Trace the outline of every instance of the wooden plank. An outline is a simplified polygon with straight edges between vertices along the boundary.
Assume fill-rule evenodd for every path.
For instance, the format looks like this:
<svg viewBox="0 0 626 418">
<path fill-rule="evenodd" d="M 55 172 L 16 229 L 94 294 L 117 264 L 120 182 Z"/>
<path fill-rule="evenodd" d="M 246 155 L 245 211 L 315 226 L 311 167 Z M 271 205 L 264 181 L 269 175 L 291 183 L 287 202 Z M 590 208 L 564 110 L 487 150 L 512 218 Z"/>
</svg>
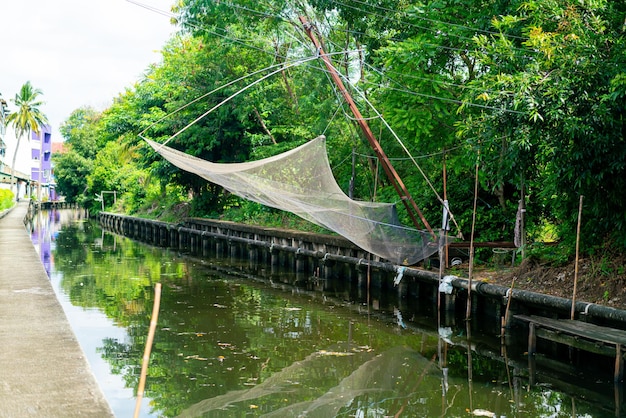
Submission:
<svg viewBox="0 0 626 418">
<path fill-rule="evenodd" d="M 515 315 L 516 319 L 529 323 L 528 345 L 529 375 L 532 383 L 534 372 L 534 361 L 536 349 L 536 338 L 539 337 L 566 344 L 587 351 L 602 354 L 608 354 L 606 348 L 593 343 L 591 341 L 614 345 L 613 355 L 615 356 L 614 383 L 621 382 L 623 378 L 624 364 L 623 348 L 626 341 L 626 332 L 624 331 L 568 319 L 555 319 L 537 316 Z"/>
<path fill-rule="evenodd" d="M 551 329 L 538 327 L 535 332 L 537 337 L 573 347 L 574 348 L 609 357 L 615 356 L 615 345 L 603 343 L 586 339 L 573 335 L 567 334 Z"/>
<path fill-rule="evenodd" d="M 609 344 L 626 346 L 626 331 L 605 327 L 579 321 L 567 319 L 555 319 L 536 316 L 514 315 L 517 319 L 557 331 Z"/>
</svg>

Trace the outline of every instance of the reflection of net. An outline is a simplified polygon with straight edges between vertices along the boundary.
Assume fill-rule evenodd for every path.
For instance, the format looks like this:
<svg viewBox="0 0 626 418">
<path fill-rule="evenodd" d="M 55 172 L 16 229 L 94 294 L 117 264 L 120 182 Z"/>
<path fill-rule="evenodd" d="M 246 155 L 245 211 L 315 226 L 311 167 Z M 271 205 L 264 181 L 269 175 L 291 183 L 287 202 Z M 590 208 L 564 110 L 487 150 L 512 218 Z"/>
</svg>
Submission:
<svg viewBox="0 0 626 418">
<path fill-rule="evenodd" d="M 251 389 L 237 390 L 198 402 L 183 411 L 178 418 L 206 416 L 218 416 L 211 413 L 218 413 L 222 416 L 244 416 L 237 413 L 238 406 L 244 408 L 252 403 L 259 404 L 270 410 L 264 417 L 314 417 L 361 416 L 345 412 L 359 404 L 361 409 L 369 407 L 381 416 L 390 416 L 389 406 L 397 408 L 397 404 L 387 402 L 391 399 L 407 399 L 417 396 L 416 388 L 422 389 L 419 393 L 419 402 L 412 402 L 411 410 L 421 412 L 419 416 L 435 416 L 441 409 L 441 392 L 432 389 L 439 387 L 441 375 L 435 364 L 410 348 L 398 346 L 378 354 L 371 352 L 357 352 L 353 346 L 351 350 L 330 352 L 322 351 L 316 352 L 273 374 Z M 335 386 L 323 387 L 327 382 L 332 381 L 346 368 L 354 367 L 350 374 L 339 380 Z M 281 407 L 277 408 L 273 397 L 281 393 Z M 299 402 L 285 403 L 285 397 Z M 322 371 L 333 370 L 332 377 Z"/>
<path fill-rule="evenodd" d="M 413 264 L 435 253 L 438 249 L 437 243 L 428 232 L 406 228 L 399 224 L 394 204 L 353 201 L 338 187 L 331 170 L 325 148 L 325 138 L 321 136 L 291 151 L 253 162 L 221 164 L 208 162 L 146 139 L 155 150 L 174 165 L 186 171 L 197 174 L 241 197 L 272 207 L 291 212 L 309 221 L 338 233 L 365 250 L 397 264 Z"/>
</svg>

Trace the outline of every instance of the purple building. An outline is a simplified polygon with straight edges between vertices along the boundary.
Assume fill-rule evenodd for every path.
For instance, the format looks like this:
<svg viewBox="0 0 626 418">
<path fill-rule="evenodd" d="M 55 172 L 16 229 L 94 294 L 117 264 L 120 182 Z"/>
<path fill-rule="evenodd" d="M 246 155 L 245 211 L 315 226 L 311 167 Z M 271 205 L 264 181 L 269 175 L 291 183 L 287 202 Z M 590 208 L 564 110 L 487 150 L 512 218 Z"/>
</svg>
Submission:
<svg viewBox="0 0 626 418">
<path fill-rule="evenodd" d="M 31 156 L 32 160 L 31 167 L 31 179 L 38 184 L 37 191 L 37 197 L 41 200 L 56 200 L 54 188 L 54 181 L 52 175 L 52 163 L 51 159 L 52 153 L 52 147 L 51 128 L 48 124 L 42 127 L 39 133 L 32 132 L 31 143 Z"/>
</svg>

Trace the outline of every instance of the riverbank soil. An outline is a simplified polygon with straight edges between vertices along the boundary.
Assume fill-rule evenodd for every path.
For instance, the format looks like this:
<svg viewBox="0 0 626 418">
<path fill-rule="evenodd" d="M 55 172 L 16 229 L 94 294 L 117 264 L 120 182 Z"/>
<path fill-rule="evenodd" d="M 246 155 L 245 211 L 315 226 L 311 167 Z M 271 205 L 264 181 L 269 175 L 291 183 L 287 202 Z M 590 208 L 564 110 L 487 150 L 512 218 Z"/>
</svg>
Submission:
<svg viewBox="0 0 626 418">
<path fill-rule="evenodd" d="M 514 288 L 539 293 L 571 299 L 574 291 L 575 261 L 561 267 L 555 267 L 527 259 L 513 267 L 485 268 L 479 267 L 474 269 L 474 279 L 510 288 L 515 278 Z M 576 300 L 594 303 L 619 309 L 626 309 L 626 255 L 615 255 L 610 257 L 606 256 L 592 256 L 579 259 L 576 292 Z M 468 270 L 466 266 L 461 266 L 464 270 Z"/>
</svg>

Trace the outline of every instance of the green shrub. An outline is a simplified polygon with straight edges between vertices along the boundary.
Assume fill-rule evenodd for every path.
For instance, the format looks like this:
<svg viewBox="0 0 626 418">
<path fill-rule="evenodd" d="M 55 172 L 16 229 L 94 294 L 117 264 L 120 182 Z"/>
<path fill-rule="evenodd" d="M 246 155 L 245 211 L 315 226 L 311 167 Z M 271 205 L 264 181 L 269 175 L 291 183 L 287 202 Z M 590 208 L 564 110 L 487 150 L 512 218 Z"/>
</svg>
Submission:
<svg viewBox="0 0 626 418">
<path fill-rule="evenodd" d="M 12 191 L 5 189 L 0 189 L 0 211 L 2 211 L 9 208 L 13 205 L 14 194 Z"/>
</svg>

